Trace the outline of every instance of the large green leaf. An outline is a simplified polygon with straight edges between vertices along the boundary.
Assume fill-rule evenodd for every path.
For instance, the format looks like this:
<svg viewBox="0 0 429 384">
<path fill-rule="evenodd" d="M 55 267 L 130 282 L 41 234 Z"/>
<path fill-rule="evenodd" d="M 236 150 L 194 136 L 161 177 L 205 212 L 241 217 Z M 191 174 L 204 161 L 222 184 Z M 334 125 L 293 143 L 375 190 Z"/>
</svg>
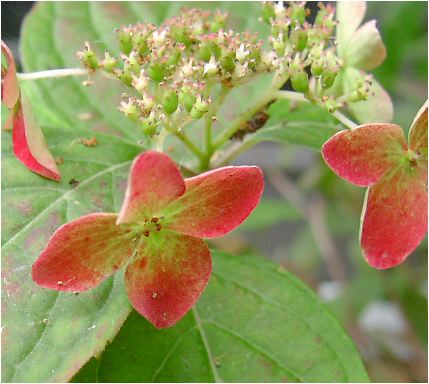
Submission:
<svg viewBox="0 0 429 384">
<path fill-rule="evenodd" d="M 214 272 L 208 287 L 193 310 L 174 327 L 158 331 L 136 312 L 132 313 L 113 342 L 107 348 L 98 360 L 93 359 L 73 381 L 128 382 L 279 382 L 283 381 L 304 382 L 360 382 L 369 380 L 360 359 L 351 341 L 313 292 L 290 274 L 281 270 L 271 262 L 252 256 L 235 257 L 221 252 L 214 252 Z"/>
</svg>

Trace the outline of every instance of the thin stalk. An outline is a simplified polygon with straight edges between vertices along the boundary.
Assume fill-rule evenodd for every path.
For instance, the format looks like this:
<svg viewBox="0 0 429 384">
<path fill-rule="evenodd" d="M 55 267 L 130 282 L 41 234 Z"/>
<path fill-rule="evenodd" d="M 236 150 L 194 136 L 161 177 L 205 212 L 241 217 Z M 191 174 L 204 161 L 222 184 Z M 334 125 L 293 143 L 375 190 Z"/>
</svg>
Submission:
<svg viewBox="0 0 429 384">
<path fill-rule="evenodd" d="M 212 120 L 220 108 L 231 88 L 222 85 L 221 89 L 219 93 L 218 97 L 214 103 L 210 106 L 208 111 L 205 116 L 205 147 L 206 159 L 202 160 L 200 166 L 202 170 L 209 168 L 211 158 L 213 153 L 215 149 L 212 142 Z"/>
<path fill-rule="evenodd" d="M 156 144 L 155 145 L 155 150 L 162 153 L 163 151 L 163 145 L 166 138 L 170 132 L 164 127 L 161 131 L 156 137 L 155 140 Z"/>
<path fill-rule="evenodd" d="M 89 73 L 87 69 L 81 68 L 69 68 L 67 69 L 58 69 L 42 71 L 37 72 L 21 73 L 17 73 L 17 77 L 19 81 L 34 80 L 50 78 L 59 78 L 71 76 L 87 76 Z"/>
<path fill-rule="evenodd" d="M 205 155 L 182 131 L 177 130 L 173 132 L 176 137 L 183 142 L 183 143 L 191 152 L 197 156 L 200 160 L 201 161 L 207 157 Z"/>
<path fill-rule="evenodd" d="M 345 115 L 338 111 L 336 111 L 332 113 L 333 116 L 345 126 L 351 130 L 355 129 L 358 125 L 348 118 Z"/>
</svg>

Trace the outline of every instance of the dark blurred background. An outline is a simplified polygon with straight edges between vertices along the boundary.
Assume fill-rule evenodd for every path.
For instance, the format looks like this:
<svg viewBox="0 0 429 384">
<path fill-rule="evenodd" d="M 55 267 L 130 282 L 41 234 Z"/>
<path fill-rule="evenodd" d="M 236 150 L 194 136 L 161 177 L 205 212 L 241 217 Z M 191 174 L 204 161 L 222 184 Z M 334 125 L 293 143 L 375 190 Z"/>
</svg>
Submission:
<svg viewBox="0 0 429 384">
<path fill-rule="evenodd" d="M 261 144 L 237 159 L 237 163 L 257 163 L 269 171 L 265 196 L 265 200 L 241 230 L 233 233 L 214 245 L 235 253 L 248 252 L 269 256 L 275 261 L 297 275 L 313 288 L 328 305 L 353 338 L 362 354 L 373 382 L 427 382 L 427 240 L 399 267 L 390 270 L 378 271 L 369 268 L 362 258 L 358 242 L 359 221 L 364 191 L 341 180 L 329 171 L 318 153 L 292 145 Z M 366 19 L 376 19 L 388 52 L 385 62 L 373 72 L 378 81 L 384 86 L 394 101 L 395 111 L 394 121 L 407 129 L 417 111 L 427 98 L 428 43 L 427 36 L 428 3 L 404 1 L 400 2 L 369 2 Z M 22 20 L 35 2 L 1 2 L 2 38 L 18 55 L 19 32 Z M 308 208 L 305 218 L 297 214 L 303 206 Z"/>
</svg>

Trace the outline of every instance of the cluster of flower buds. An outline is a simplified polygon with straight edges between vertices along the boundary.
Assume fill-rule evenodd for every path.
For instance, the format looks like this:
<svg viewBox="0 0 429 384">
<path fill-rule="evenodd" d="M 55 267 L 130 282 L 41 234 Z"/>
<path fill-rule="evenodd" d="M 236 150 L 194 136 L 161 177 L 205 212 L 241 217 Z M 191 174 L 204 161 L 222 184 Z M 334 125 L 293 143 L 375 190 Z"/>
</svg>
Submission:
<svg viewBox="0 0 429 384">
<path fill-rule="evenodd" d="M 304 93 L 308 92 L 311 81 L 308 77 L 312 76 L 317 79 L 322 91 L 332 86 L 341 67 L 340 62 L 335 53 L 335 47 L 332 43 L 333 35 L 336 23 L 334 19 L 334 8 L 330 5 L 318 4 L 319 9 L 313 23 L 307 21 L 311 14 L 310 9 L 306 8 L 305 2 L 290 2 L 286 5 L 281 2 L 275 4 L 271 2 L 263 2 L 262 20 L 269 24 L 271 28 L 270 42 L 276 57 L 277 62 L 290 77 L 292 87 L 295 91 Z"/>
<path fill-rule="evenodd" d="M 256 75 L 274 71 L 285 81 L 289 79 L 294 90 L 303 93 L 313 99 L 326 99 L 341 67 L 333 40 L 335 25 L 333 6 L 319 4 L 319 10 L 312 23 L 308 22 L 310 12 L 303 2 L 275 3 L 266 1 L 262 6 L 262 20 L 269 24 L 271 32 L 267 49 L 257 35 L 246 32 L 238 33 L 226 28 L 227 14 L 220 11 L 215 12 L 197 9 L 182 9 L 180 14 L 167 20 L 160 27 L 146 22 L 117 29 L 117 37 L 121 53 L 117 58 L 107 51 L 101 59 L 86 42 L 83 52 L 77 52 L 83 64 L 92 72 L 100 69 L 118 79 L 136 91 L 136 95 L 127 97 L 121 104 L 120 109 L 128 118 L 141 124 L 144 133 L 148 136 L 156 135 L 159 124 L 166 126 L 165 118 L 179 126 L 180 122 L 200 119 L 208 111 L 210 102 L 210 85 L 220 83 L 227 87 L 232 87 L 248 81 Z M 355 94 L 347 102 L 357 101 L 364 98 L 366 86 L 358 83 Z M 335 110 L 341 103 L 329 97 L 328 110 Z"/>
<path fill-rule="evenodd" d="M 258 40 L 257 35 L 246 32 L 241 34 L 225 29 L 225 23 L 228 15 L 219 11 L 214 12 L 195 9 L 183 9 L 180 15 L 167 20 L 158 27 L 149 23 L 140 23 L 118 29 L 117 34 L 121 55 L 115 58 L 110 52 L 105 52 L 104 58 L 99 58 L 87 42 L 78 55 L 82 62 L 91 72 L 100 69 L 117 78 L 137 92 L 136 97 L 126 95 L 119 108 L 128 118 L 141 124 L 144 133 L 149 137 L 157 133 L 157 127 L 168 117 L 177 122 L 189 119 L 199 119 L 207 112 L 211 100 L 208 93 L 208 84 L 221 83 L 229 87 L 248 81 L 253 75 L 273 69 L 271 59 L 267 59 L 262 50 L 262 41 Z"/>
</svg>

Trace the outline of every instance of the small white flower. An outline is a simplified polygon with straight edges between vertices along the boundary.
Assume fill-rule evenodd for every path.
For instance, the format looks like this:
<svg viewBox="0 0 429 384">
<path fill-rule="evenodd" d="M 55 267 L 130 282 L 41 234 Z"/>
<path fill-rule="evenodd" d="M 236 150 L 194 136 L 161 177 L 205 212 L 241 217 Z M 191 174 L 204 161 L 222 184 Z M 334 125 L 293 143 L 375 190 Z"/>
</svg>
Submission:
<svg viewBox="0 0 429 384">
<path fill-rule="evenodd" d="M 166 30 L 161 30 L 163 31 L 159 32 L 156 30 L 155 30 L 152 35 L 153 40 L 155 45 L 158 46 L 162 45 L 165 41 L 166 36 L 167 32 Z"/>
<path fill-rule="evenodd" d="M 188 63 L 182 67 L 181 71 L 184 76 L 182 77 L 188 77 L 192 76 L 193 72 L 199 67 L 192 66 L 193 62 L 194 59 L 191 57 Z"/>
<path fill-rule="evenodd" d="M 234 71 L 234 76 L 238 78 L 241 78 L 245 76 L 248 70 L 248 62 L 243 63 L 245 64 L 237 63 L 236 63 Z"/>
<path fill-rule="evenodd" d="M 244 44 L 241 44 L 239 48 L 236 52 L 236 59 L 241 63 L 243 63 L 246 58 L 250 53 L 250 51 L 245 51 L 244 46 Z"/>
<path fill-rule="evenodd" d="M 149 78 L 145 75 L 145 71 L 141 69 L 140 76 L 138 77 L 134 75 L 133 78 L 132 85 L 139 93 L 143 93 L 143 92 L 147 87 L 149 82 Z"/>
<path fill-rule="evenodd" d="M 213 74 L 217 73 L 219 68 L 218 69 L 214 55 L 212 55 L 209 62 L 208 63 L 204 65 L 204 70 L 203 75 L 208 74 L 210 75 Z"/>
</svg>

